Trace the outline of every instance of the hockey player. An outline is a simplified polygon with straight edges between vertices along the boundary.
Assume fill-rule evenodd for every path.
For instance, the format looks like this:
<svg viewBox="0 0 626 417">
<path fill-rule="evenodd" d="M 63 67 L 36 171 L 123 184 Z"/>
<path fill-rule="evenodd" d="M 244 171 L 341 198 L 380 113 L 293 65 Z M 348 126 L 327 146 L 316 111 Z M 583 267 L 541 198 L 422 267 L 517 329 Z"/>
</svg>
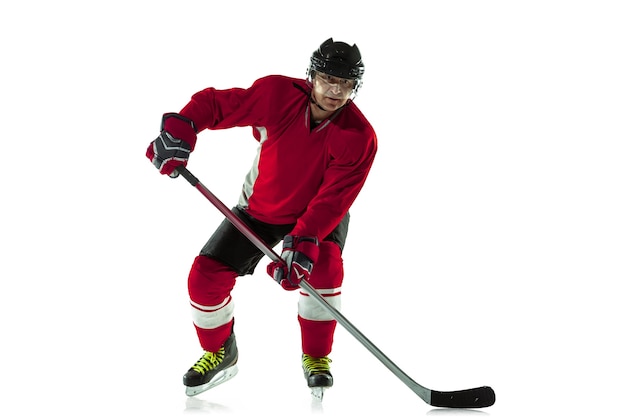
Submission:
<svg viewBox="0 0 626 417">
<path fill-rule="evenodd" d="M 239 203 L 231 210 L 272 248 L 283 241 L 281 262 L 271 262 L 266 270 L 285 290 L 296 290 L 304 278 L 333 306 L 339 310 L 343 277 L 342 251 L 347 237 L 350 207 L 362 188 L 372 165 L 377 148 L 377 138 L 372 127 L 353 101 L 362 83 L 364 67 L 358 47 L 329 38 L 312 53 L 306 79 L 299 79 L 276 75 L 260 78 L 247 89 L 235 88 L 220 90 L 211 87 L 197 92 L 179 113 L 165 113 L 162 118 L 160 135 L 149 145 L 146 155 L 162 174 L 176 177 L 178 166 L 185 166 L 196 144 L 197 134 L 202 131 L 249 126 L 260 145 L 251 169 L 245 178 Z M 234 305 L 231 293 L 237 277 L 253 273 L 264 254 L 225 219 L 194 259 L 188 278 L 188 287 L 193 321 L 203 354 L 182 378 L 188 395 L 195 395 L 235 376 L 238 353 L 234 330 Z M 334 385 L 329 364 L 336 322 L 312 297 L 300 291 L 298 306 L 298 318 L 301 331 L 302 367 L 309 387 L 323 389 Z"/>
</svg>

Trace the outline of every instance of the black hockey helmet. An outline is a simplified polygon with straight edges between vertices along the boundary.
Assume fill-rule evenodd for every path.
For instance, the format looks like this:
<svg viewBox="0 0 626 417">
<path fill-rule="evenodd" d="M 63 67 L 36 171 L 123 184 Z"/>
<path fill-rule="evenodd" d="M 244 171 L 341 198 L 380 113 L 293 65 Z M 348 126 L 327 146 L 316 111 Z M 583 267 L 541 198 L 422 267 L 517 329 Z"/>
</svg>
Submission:
<svg viewBox="0 0 626 417">
<path fill-rule="evenodd" d="M 329 38 L 319 46 L 319 48 L 312 53 L 307 75 L 312 78 L 315 72 L 319 72 L 331 75 L 337 77 L 355 80 L 355 85 L 354 92 L 355 94 L 361 84 L 364 71 L 364 66 L 359 49 L 355 44 L 351 46 L 346 43 L 332 40 L 334 38 Z"/>
</svg>

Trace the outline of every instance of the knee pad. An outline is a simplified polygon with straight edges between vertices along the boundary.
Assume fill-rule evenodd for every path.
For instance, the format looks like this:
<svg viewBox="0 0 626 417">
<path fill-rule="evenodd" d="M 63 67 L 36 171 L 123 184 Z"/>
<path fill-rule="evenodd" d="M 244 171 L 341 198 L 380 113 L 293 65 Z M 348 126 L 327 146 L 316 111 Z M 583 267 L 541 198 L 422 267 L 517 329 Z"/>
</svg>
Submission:
<svg viewBox="0 0 626 417">
<path fill-rule="evenodd" d="M 329 241 L 322 241 L 319 245 L 319 254 L 317 262 L 314 265 L 312 273 L 309 279 L 309 283 L 316 289 L 332 289 L 341 287 L 343 279 L 343 261 L 341 251 L 339 247 L 336 243 Z"/>
<path fill-rule="evenodd" d="M 215 306 L 223 302 L 230 294 L 235 284 L 238 274 L 233 269 L 214 259 L 203 255 L 199 255 L 195 259 L 192 265 L 188 278 L 188 290 L 191 301 L 206 306 Z"/>
</svg>

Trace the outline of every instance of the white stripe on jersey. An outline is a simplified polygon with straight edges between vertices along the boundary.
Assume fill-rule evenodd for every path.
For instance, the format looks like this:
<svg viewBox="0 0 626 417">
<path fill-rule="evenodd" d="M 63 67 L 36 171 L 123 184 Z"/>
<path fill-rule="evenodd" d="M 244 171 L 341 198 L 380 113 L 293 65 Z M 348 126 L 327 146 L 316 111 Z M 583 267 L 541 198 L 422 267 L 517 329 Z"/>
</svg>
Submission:
<svg viewBox="0 0 626 417">
<path fill-rule="evenodd" d="M 242 192 L 239 199 L 239 206 L 246 208 L 248 207 L 248 202 L 253 192 L 254 185 L 259 173 L 258 169 L 262 144 L 268 139 L 267 131 L 265 127 L 254 127 L 258 132 L 260 137 L 259 141 L 260 143 L 258 147 L 257 152 L 251 168 L 246 177 L 242 188 Z"/>
</svg>

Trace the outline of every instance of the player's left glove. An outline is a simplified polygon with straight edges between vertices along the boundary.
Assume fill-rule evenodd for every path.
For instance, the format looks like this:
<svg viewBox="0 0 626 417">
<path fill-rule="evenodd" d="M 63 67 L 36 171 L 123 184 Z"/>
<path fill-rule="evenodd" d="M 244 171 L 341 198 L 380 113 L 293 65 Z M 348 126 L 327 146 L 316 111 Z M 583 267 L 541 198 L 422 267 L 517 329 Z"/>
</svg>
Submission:
<svg viewBox="0 0 626 417">
<path fill-rule="evenodd" d="M 146 152 L 147 157 L 163 175 L 168 175 L 173 178 L 178 177 L 177 167 L 181 166 L 186 166 L 190 155 L 194 148 L 197 138 L 197 131 L 193 121 L 176 113 L 167 113 L 163 115 L 161 126 L 161 133 L 149 146 Z"/>
<path fill-rule="evenodd" d="M 283 241 L 283 249 L 280 261 L 274 261 L 267 265 L 267 273 L 275 280 L 286 290 L 295 290 L 299 287 L 301 280 L 308 280 L 313 268 L 314 263 L 317 261 L 319 253 L 318 237 L 286 235 Z"/>
</svg>

